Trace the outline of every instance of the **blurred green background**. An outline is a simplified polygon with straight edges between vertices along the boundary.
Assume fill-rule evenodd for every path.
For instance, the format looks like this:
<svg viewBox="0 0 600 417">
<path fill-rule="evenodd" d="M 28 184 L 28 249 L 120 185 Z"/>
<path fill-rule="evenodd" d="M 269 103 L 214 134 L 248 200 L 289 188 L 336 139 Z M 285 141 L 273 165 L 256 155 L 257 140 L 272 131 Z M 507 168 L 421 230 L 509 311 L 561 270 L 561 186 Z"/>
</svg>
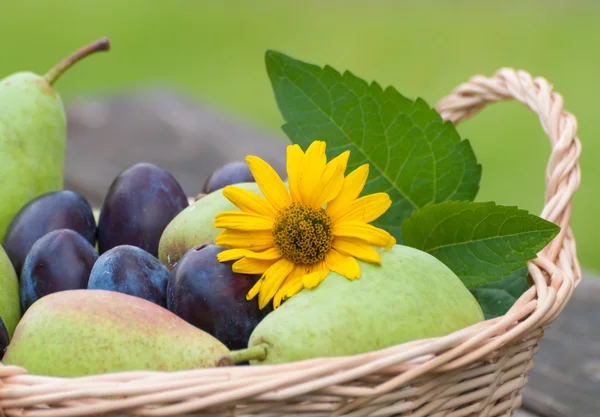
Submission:
<svg viewBox="0 0 600 417">
<path fill-rule="evenodd" d="M 85 94 L 114 93 L 158 83 L 173 86 L 241 120 L 283 136 L 279 127 L 282 123 L 264 67 L 264 50 L 275 49 L 300 59 L 320 65 L 329 64 L 341 71 L 348 69 L 366 80 L 393 86 L 409 98 L 423 97 L 431 105 L 474 74 L 490 75 L 503 66 L 516 67 L 547 78 L 564 97 L 566 109 L 577 117 L 582 145 L 582 185 L 574 201 L 573 222 L 580 259 L 585 267 L 600 270 L 600 256 L 596 256 L 600 220 L 598 216 L 600 164 L 592 162 L 600 156 L 600 144 L 595 140 L 599 91 L 597 74 L 600 70 L 600 5 L 582 1 L 512 1 L 492 2 L 470 1 L 282 1 L 102 0 L 57 0 L 50 2 L 26 0 L 4 4 L 0 29 L 1 49 L 0 74 L 26 69 L 42 73 L 68 53 L 105 34 L 111 38 L 113 49 L 109 54 L 84 60 L 56 84 L 64 99 Z M 513 205 L 539 213 L 543 205 L 545 168 L 550 147 L 536 117 L 523 106 L 510 102 L 494 105 L 459 127 L 462 136 L 470 139 L 483 169 L 482 188 L 478 199 Z"/>
</svg>

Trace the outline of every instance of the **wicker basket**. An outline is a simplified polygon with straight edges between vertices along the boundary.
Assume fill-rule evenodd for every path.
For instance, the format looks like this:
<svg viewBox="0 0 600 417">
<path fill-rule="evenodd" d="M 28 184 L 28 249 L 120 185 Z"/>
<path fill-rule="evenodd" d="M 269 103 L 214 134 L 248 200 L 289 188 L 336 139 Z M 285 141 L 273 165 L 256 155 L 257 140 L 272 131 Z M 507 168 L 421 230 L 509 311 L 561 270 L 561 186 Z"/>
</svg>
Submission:
<svg viewBox="0 0 600 417">
<path fill-rule="evenodd" d="M 562 311 L 581 279 L 581 274 L 570 224 L 572 198 L 580 183 L 580 142 L 576 136 L 577 124 L 575 117 L 563 110 L 563 100 L 544 79 L 531 77 L 527 72 L 503 68 L 490 78 L 477 76 L 457 88 L 436 106 L 444 119 L 458 123 L 478 112 L 487 104 L 514 98 L 537 114 L 552 146 L 546 177 L 547 189 L 542 217 L 562 226 L 561 232 L 528 266 L 534 284 L 505 316 L 483 322 L 441 338 L 416 341 L 356 356 L 325 358 L 274 366 L 221 367 L 172 373 L 134 372 L 68 379 L 29 375 L 25 369 L 0 365 L 0 416 L 66 416 L 117 415 L 169 416 L 180 415 L 207 416 L 280 416 L 290 415 L 317 416 L 464 416 L 511 416 L 521 403 L 520 390 L 527 384 L 527 376 L 544 330 Z"/>
</svg>

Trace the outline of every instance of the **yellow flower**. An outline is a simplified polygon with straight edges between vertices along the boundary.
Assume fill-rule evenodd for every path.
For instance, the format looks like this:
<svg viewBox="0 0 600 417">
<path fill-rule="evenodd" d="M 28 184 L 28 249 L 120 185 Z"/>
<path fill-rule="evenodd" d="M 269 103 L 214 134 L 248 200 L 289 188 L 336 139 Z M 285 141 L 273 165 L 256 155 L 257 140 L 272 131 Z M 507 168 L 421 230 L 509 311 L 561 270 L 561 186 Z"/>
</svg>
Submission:
<svg viewBox="0 0 600 417">
<path fill-rule="evenodd" d="M 315 288 L 333 271 L 351 280 L 360 278 L 360 268 L 356 259 L 381 264 L 381 259 L 374 247 L 391 248 L 397 241 L 387 232 L 368 224 L 382 215 L 392 205 L 388 193 L 376 193 L 359 198 L 368 176 L 368 164 L 363 164 L 344 178 L 349 155 L 347 150 L 327 163 L 324 142 L 316 141 L 309 146 L 305 154 L 298 145 L 287 146 L 287 167 L 289 193 L 283 181 L 271 166 L 257 156 L 248 156 L 246 160 L 264 198 L 249 191 L 230 185 L 223 189 L 223 195 L 241 210 L 218 213 L 213 226 L 224 229 L 217 237 L 216 244 L 229 249 L 218 254 L 219 262 L 236 261 L 232 266 L 234 272 L 262 275 L 247 295 L 247 299 L 252 299 L 258 294 L 259 308 L 263 308 L 272 300 L 275 309 L 284 300 L 307 288 Z"/>
</svg>

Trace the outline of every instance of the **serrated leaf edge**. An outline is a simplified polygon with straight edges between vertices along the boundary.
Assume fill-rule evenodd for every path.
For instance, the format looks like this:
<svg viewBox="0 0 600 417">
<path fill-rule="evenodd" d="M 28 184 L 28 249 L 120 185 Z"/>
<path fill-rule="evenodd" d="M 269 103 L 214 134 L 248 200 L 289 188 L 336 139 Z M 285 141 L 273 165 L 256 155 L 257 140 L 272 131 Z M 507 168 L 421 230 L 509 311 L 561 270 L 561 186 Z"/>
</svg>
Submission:
<svg viewBox="0 0 600 417">
<path fill-rule="evenodd" d="M 321 71 L 329 70 L 343 78 L 348 75 L 353 77 L 366 85 L 367 90 L 373 89 L 377 89 L 384 93 L 392 92 L 411 102 L 413 106 L 422 105 L 444 126 L 455 126 L 451 121 L 444 121 L 439 113 L 432 107 L 421 97 L 411 100 L 400 93 L 397 89 L 390 85 L 383 89 L 378 83 L 374 81 L 370 83 L 348 70 L 341 72 L 327 64 L 322 67 L 318 65 L 301 61 L 280 52 L 272 50 L 267 50 L 265 56 L 265 60 L 268 69 L 268 60 L 276 61 L 274 56 L 278 56 L 288 58 Z M 361 147 L 351 139 L 343 128 L 322 108 L 295 83 L 290 78 L 286 78 L 296 89 L 300 93 L 305 97 L 340 131 L 350 144 L 354 146 L 369 164 L 376 168 L 379 174 L 395 189 L 399 192 L 402 196 L 413 208 L 413 213 L 426 206 L 420 206 L 414 202 L 400 186 L 386 174 L 384 169 L 378 165 L 374 163 Z M 470 145 L 470 140 L 461 138 L 459 134 L 460 139 L 456 144 L 465 142 Z M 329 90 L 319 79 L 315 79 L 325 90 Z M 282 127 L 285 133 L 285 126 L 293 123 L 287 121 Z M 433 198 L 435 198 L 437 188 L 433 187 Z M 481 164 L 475 164 L 481 174 Z M 312 74 L 307 73 L 304 69 L 298 68 L 306 74 L 312 77 Z M 475 195 L 476 195 L 479 189 L 480 185 L 478 182 Z M 434 169 L 437 169 L 437 161 L 434 161 Z M 460 187 L 461 183 L 460 181 L 453 193 Z M 270 70 L 267 76 L 272 77 L 272 73 Z M 276 102 L 280 105 L 276 95 L 275 97 Z M 437 175 L 434 178 L 437 184 Z M 401 227 L 401 224 L 394 227 Z M 278 65 L 279 69 L 283 67 Z"/>
</svg>

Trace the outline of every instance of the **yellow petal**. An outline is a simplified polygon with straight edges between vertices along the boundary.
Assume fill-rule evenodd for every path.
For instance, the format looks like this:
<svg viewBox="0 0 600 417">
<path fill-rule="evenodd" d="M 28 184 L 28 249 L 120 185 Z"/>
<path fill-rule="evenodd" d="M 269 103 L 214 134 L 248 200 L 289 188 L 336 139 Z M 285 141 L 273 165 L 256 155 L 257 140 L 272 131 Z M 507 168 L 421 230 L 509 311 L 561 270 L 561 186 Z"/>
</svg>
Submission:
<svg viewBox="0 0 600 417">
<path fill-rule="evenodd" d="M 306 268 L 302 265 L 295 265 L 292 271 L 285 280 L 280 287 L 276 293 L 273 299 L 273 306 L 275 309 L 279 307 L 282 301 L 289 298 L 297 293 L 303 289 L 302 278 L 306 273 Z"/>
<path fill-rule="evenodd" d="M 332 244 L 332 247 L 341 253 L 343 253 L 365 261 L 375 263 L 381 265 L 381 259 L 377 251 L 369 244 L 359 239 L 342 237 L 335 237 Z"/>
<path fill-rule="evenodd" d="M 301 194 L 299 190 L 299 177 L 302 166 L 302 162 L 304 155 L 304 153 L 298 144 L 287 146 L 286 169 L 288 177 L 288 183 L 292 201 L 297 202 L 302 204 Z"/>
<path fill-rule="evenodd" d="M 291 200 L 287 190 L 283 182 L 277 173 L 267 162 L 256 156 L 246 156 L 246 161 L 258 185 L 265 197 L 277 211 L 282 211 L 291 204 Z"/>
<path fill-rule="evenodd" d="M 274 207 L 266 200 L 260 196 L 248 190 L 229 185 L 223 189 L 223 194 L 225 197 L 242 211 L 275 218 L 278 214 Z"/>
<path fill-rule="evenodd" d="M 326 266 L 324 260 L 320 265 L 311 272 L 303 277 L 302 279 L 303 287 L 309 289 L 314 288 L 317 286 L 326 278 L 330 271 Z"/>
<path fill-rule="evenodd" d="M 328 162 L 323 173 L 322 184 L 328 183 L 331 179 L 336 170 L 338 165 L 342 165 L 342 176 L 345 172 L 347 167 L 348 158 L 349 159 L 350 152 L 351 151 L 347 150 L 342 153 Z"/>
<path fill-rule="evenodd" d="M 298 279 L 292 284 L 287 287 L 286 288 L 282 300 L 286 300 L 292 297 L 304 289 L 304 287 L 301 279 Z"/>
<path fill-rule="evenodd" d="M 319 196 L 315 202 L 313 208 L 317 209 L 321 207 L 335 198 L 339 194 L 344 182 L 343 169 L 343 165 L 337 164 L 335 171 L 331 176 L 330 180 L 322 186 L 321 192 Z"/>
<path fill-rule="evenodd" d="M 360 272 L 360 267 L 356 259 L 348 255 L 342 254 L 334 249 L 331 249 L 327 254 L 325 260 L 327 268 L 351 280 L 360 278 L 361 270 Z"/>
<path fill-rule="evenodd" d="M 262 274 L 278 260 L 260 260 L 247 258 L 243 258 L 233 263 L 232 268 L 233 273 L 251 274 Z"/>
<path fill-rule="evenodd" d="M 273 247 L 262 252 L 252 252 L 247 255 L 246 256 L 250 258 L 255 259 L 274 260 L 283 257 L 278 249 Z"/>
<path fill-rule="evenodd" d="M 217 214 L 215 218 L 214 227 L 217 228 L 231 229 L 248 231 L 259 230 L 272 230 L 274 221 L 273 217 L 266 216 L 240 211 L 230 211 L 226 212 L 222 212 Z"/>
<path fill-rule="evenodd" d="M 299 264 L 295 264 L 293 269 L 290 273 L 286 282 L 289 280 L 300 279 L 305 275 L 308 273 L 308 269 L 306 265 Z"/>
<path fill-rule="evenodd" d="M 252 259 L 272 260 L 276 260 L 283 257 L 277 248 L 271 248 L 261 252 L 256 252 L 246 249 L 231 249 L 223 251 L 217 254 L 217 259 L 221 262 L 231 261 L 245 257 Z"/>
<path fill-rule="evenodd" d="M 253 299 L 259 292 L 261 288 L 264 281 L 264 275 L 259 278 L 255 284 L 248 292 L 245 299 L 249 300 Z"/>
<path fill-rule="evenodd" d="M 376 193 L 374 194 L 366 195 L 352 202 L 344 212 L 340 213 L 338 218 L 332 218 L 332 222 L 351 221 L 361 221 L 366 223 L 370 223 L 380 217 L 391 206 L 392 202 L 388 194 L 386 193 Z"/>
<path fill-rule="evenodd" d="M 300 280 L 295 282 L 287 288 L 286 289 L 284 297 L 286 299 L 288 299 L 292 297 L 301 291 L 304 287 L 301 278 Z"/>
<path fill-rule="evenodd" d="M 343 213 L 352 202 L 358 198 L 364 187 L 369 171 L 368 164 L 364 164 L 353 171 L 345 178 L 341 189 L 337 196 L 327 205 L 326 212 L 332 219 L 337 218 Z"/>
<path fill-rule="evenodd" d="M 300 292 L 304 287 L 301 279 L 299 282 L 295 282 L 294 284 L 289 286 L 289 288 L 286 288 L 285 295 L 285 299 L 288 299 Z"/>
<path fill-rule="evenodd" d="M 265 279 L 259 293 L 259 308 L 263 309 L 273 297 L 285 279 L 290 273 L 295 265 L 292 262 L 284 258 L 282 258 L 267 269 L 264 273 Z"/>
<path fill-rule="evenodd" d="M 376 246 L 389 248 L 395 244 L 395 240 L 387 231 L 359 221 L 348 221 L 334 224 L 332 228 L 333 235 L 337 237 L 348 237 L 360 239 L 368 243 Z"/>
<path fill-rule="evenodd" d="M 274 309 L 278 308 L 281 304 L 281 302 L 286 300 L 292 297 L 301 291 L 304 287 L 301 278 L 296 278 L 294 281 L 284 287 L 282 286 L 278 292 L 273 299 L 273 305 Z"/>
<path fill-rule="evenodd" d="M 384 247 L 387 249 L 389 249 L 396 245 L 396 240 L 391 234 L 387 243 Z"/>
<path fill-rule="evenodd" d="M 225 229 L 219 233 L 216 239 L 216 245 L 228 248 L 240 248 L 249 249 L 255 251 L 262 251 L 273 247 L 273 236 L 271 231 L 242 231 Z"/>
<path fill-rule="evenodd" d="M 246 249 L 230 249 L 221 252 L 217 254 L 217 259 L 221 262 L 226 262 L 239 259 L 245 257 L 247 253 L 252 251 L 250 251 Z"/>
<path fill-rule="evenodd" d="M 299 176 L 299 190 L 303 204 L 314 206 L 316 200 L 319 192 L 322 178 L 326 163 L 326 159 L 325 150 L 326 146 L 325 142 L 319 141 L 314 141 L 308 148 L 302 160 L 302 167 Z"/>
</svg>

